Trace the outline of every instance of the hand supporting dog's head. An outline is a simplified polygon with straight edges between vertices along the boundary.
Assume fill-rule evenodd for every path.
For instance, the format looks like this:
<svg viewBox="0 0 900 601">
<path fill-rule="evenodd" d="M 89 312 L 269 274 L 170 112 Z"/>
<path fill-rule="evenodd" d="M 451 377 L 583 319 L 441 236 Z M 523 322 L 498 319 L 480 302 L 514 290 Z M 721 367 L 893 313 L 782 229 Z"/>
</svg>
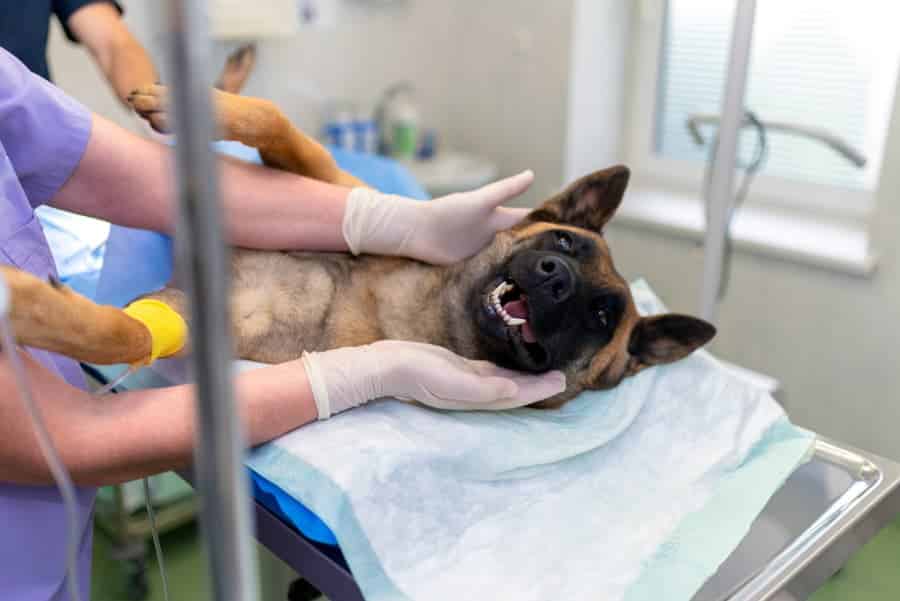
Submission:
<svg viewBox="0 0 900 601">
<path fill-rule="evenodd" d="M 565 394 L 543 404 L 554 407 L 585 389 L 607 389 L 647 367 L 679 360 L 709 341 L 716 334 L 713 326 L 699 319 L 679 314 L 640 317 L 626 281 L 616 271 L 602 230 L 620 205 L 629 179 L 629 170 L 619 165 L 585 176 L 529 214 L 522 223 L 498 235 L 489 247 L 468 262 L 466 273 L 476 275 L 467 297 L 468 310 L 475 315 L 475 341 L 479 355 L 503 366 L 534 372 L 561 369 L 567 374 L 568 388 Z"/>
</svg>

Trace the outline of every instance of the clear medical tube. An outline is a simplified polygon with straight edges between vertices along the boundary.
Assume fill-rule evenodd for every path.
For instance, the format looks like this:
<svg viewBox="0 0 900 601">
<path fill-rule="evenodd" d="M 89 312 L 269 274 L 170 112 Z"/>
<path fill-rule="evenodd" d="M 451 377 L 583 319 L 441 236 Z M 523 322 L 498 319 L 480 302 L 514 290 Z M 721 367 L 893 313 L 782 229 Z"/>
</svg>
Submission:
<svg viewBox="0 0 900 601">
<path fill-rule="evenodd" d="M 145 499 L 145 506 L 148 516 L 151 534 L 160 574 L 163 592 L 163 597 L 164 601 L 169 601 L 169 588 L 163 553 L 159 537 L 158 529 L 149 482 L 149 477 L 144 477 L 142 481 Z M 102 396 L 111 392 L 125 380 L 139 369 L 137 365 L 132 365 L 121 373 L 120 375 L 94 393 L 97 396 Z"/>
<path fill-rule="evenodd" d="M 97 396 L 101 396 L 105 395 L 121 384 L 125 380 L 141 368 L 135 365 L 131 365 L 113 380 L 99 389 L 94 394 Z"/>
<path fill-rule="evenodd" d="M 38 443 L 62 497 L 68 524 L 66 555 L 67 584 L 72 601 L 81 601 L 77 567 L 77 556 L 79 541 L 77 506 L 74 485 L 54 446 L 39 409 L 35 403 L 22 360 L 18 353 L 11 325 L 7 317 L 9 305 L 9 292 L 5 279 L 0 276 L 0 346 L 8 358 L 13 372 L 19 394 L 29 414 Z"/>
<path fill-rule="evenodd" d="M 169 590 L 167 578 L 167 574 L 164 563 L 164 558 L 161 546 L 151 494 L 149 483 L 149 476 L 142 479 L 145 498 L 145 503 L 148 515 L 152 537 L 159 568 L 163 590 L 163 597 L 164 601 L 169 601 Z"/>
</svg>

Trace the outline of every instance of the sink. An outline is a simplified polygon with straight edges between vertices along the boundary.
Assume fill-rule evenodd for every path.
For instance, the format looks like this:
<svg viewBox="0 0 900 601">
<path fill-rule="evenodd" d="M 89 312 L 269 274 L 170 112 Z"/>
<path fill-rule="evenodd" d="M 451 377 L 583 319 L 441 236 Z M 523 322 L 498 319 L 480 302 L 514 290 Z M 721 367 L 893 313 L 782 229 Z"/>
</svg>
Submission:
<svg viewBox="0 0 900 601">
<path fill-rule="evenodd" d="M 900 464 L 820 438 L 810 461 L 796 470 L 769 502 L 740 544 L 694 597 L 692 601 L 762 601 L 766 599 L 785 601 L 806 598 L 840 568 L 855 551 L 900 512 Z"/>
</svg>

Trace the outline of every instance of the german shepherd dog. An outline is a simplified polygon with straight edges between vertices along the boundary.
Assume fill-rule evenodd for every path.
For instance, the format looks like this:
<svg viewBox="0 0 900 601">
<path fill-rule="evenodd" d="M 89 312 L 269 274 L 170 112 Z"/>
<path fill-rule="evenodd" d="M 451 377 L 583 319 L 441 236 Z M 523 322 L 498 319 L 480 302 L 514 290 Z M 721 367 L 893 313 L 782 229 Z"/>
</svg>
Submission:
<svg viewBox="0 0 900 601">
<path fill-rule="evenodd" d="M 534 373 L 557 369 L 566 373 L 566 391 L 535 406 L 556 408 L 586 389 L 607 389 L 647 367 L 681 359 L 713 338 L 716 329 L 698 318 L 675 314 L 639 317 L 626 281 L 617 272 L 602 232 L 623 199 L 629 177 L 627 167 L 615 166 L 584 176 L 544 203 L 514 227 L 498 233 L 489 245 L 473 257 L 449 266 L 434 266 L 403 258 L 308 252 L 278 252 L 234 249 L 232 256 L 231 318 L 237 357 L 271 364 L 298 358 L 302 352 L 361 345 L 387 338 L 439 344 L 467 358 L 489 360 L 502 366 Z M 116 308 L 99 306 L 65 288 L 9 269 L 3 271 L 13 286 L 13 324 L 22 344 L 58 352 L 83 361 L 102 364 L 139 362 L 150 355 L 150 336 L 145 327 Z M 256 147 L 267 165 L 333 183 L 352 186 L 364 184 L 339 168 L 325 148 L 295 128 L 270 102 L 214 91 L 217 119 L 222 137 Z M 132 106 L 159 132 L 169 129 L 165 87 L 151 86 L 137 91 L 131 98 Z M 182 291 L 172 286 L 153 294 L 188 320 L 187 298 Z"/>
</svg>

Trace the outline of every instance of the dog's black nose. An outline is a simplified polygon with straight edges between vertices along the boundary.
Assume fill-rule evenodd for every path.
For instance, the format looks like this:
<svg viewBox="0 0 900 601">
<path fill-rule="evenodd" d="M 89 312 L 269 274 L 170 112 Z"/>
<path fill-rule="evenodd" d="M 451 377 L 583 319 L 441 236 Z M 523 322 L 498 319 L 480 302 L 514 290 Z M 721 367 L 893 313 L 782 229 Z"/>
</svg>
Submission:
<svg viewBox="0 0 900 601">
<path fill-rule="evenodd" d="M 541 288 L 549 293 L 550 298 L 557 303 L 565 301 L 572 295 L 575 285 L 575 277 L 570 267 L 563 258 L 552 255 L 545 255 L 538 257 L 534 267 L 534 272 Z"/>
</svg>

